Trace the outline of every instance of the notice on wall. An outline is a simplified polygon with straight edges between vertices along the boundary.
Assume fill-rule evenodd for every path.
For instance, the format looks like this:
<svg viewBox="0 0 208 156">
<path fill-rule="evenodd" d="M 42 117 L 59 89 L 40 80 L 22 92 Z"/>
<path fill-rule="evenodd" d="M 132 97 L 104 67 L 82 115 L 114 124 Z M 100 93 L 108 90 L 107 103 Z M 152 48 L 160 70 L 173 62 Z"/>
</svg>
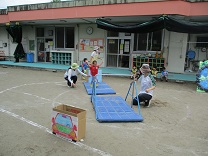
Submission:
<svg viewBox="0 0 208 156">
<path fill-rule="evenodd" d="M 121 39 L 121 44 L 124 44 L 124 39 Z"/>
<path fill-rule="evenodd" d="M 124 44 L 124 52 L 130 52 L 130 42 L 129 41 L 125 41 Z"/>
<path fill-rule="evenodd" d="M 29 50 L 34 50 L 35 49 L 35 45 L 34 40 L 29 40 Z"/>
<path fill-rule="evenodd" d="M 104 46 L 104 39 L 102 38 L 93 38 L 91 39 L 80 39 L 79 51 L 80 50 L 82 52 L 92 52 L 94 48 L 94 46 L 98 46 L 100 47 L 99 52 L 103 52 Z"/>
<path fill-rule="evenodd" d="M 103 40 L 98 40 L 98 46 L 103 46 Z"/>
<path fill-rule="evenodd" d="M 120 50 L 123 50 L 124 46 L 124 44 L 120 44 Z"/>
<path fill-rule="evenodd" d="M 52 46 L 54 45 L 53 41 L 48 41 L 49 45 Z"/>
<path fill-rule="evenodd" d="M 115 40 L 113 39 L 109 39 L 108 42 L 110 44 L 115 44 Z"/>
<path fill-rule="evenodd" d="M 120 54 L 123 54 L 124 46 L 124 44 L 120 44 Z"/>
</svg>

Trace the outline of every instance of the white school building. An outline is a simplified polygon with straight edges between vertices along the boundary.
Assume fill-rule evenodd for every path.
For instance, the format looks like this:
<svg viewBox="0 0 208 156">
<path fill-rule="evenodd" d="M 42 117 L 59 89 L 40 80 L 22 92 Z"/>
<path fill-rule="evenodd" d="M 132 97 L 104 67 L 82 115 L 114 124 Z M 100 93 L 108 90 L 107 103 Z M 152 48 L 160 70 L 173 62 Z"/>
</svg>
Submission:
<svg viewBox="0 0 208 156">
<path fill-rule="evenodd" d="M 208 60 L 208 33 L 193 34 L 173 32 L 165 29 L 147 33 L 130 33 L 110 31 L 98 28 L 95 22 L 97 18 L 103 19 L 112 23 L 119 25 L 131 25 L 137 23 L 141 23 L 150 21 L 164 14 L 173 18 L 179 21 L 188 22 L 193 22 L 208 23 L 208 1 L 186 0 L 188 1 L 176 0 L 124 0 L 110 0 L 106 1 L 96 0 L 76 0 L 74 1 L 69 1 L 54 3 L 33 4 L 16 6 L 10 6 L 4 9 L 0 9 L 0 51 L 4 52 L 6 59 L 14 61 L 13 54 L 17 45 L 9 34 L 6 29 L 6 24 L 14 25 L 18 24 L 22 26 L 22 45 L 26 53 L 33 53 L 34 57 L 34 62 L 43 62 L 57 64 L 70 65 L 74 62 L 81 63 L 84 58 L 89 59 L 94 46 L 96 45 L 100 47 L 100 55 L 104 61 L 103 67 L 122 68 L 127 68 L 131 69 L 133 65 L 139 66 L 143 63 L 149 63 L 151 67 L 155 66 L 160 70 L 164 65 L 169 72 L 178 73 L 183 73 L 188 70 L 191 71 L 196 69 L 192 68 L 199 61 Z M 195 55 L 193 59 L 187 58 L 187 51 L 194 51 Z M 26 57 L 19 61 L 27 61 Z"/>
</svg>

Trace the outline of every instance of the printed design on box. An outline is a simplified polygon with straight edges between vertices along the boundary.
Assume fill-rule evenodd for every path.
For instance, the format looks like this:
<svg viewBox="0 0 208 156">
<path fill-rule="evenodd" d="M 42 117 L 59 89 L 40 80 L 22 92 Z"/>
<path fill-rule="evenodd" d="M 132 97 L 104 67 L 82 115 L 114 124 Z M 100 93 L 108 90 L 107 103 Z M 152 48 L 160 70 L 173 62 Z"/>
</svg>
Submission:
<svg viewBox="0 0 208 156">
<path fill-rule="evenodd" d="M 64 136 L 73 140 L 77 140 L 77 130 L 78 132 L 77 126 L 78 128 L 77 122 L 72 122 L 74 121 L 71 116 L 65 115 L 67 114 L 55 113 L 57 114 L 52 117 L 52 131 L 57 134 Z M 56 116 L 55 118 L 53 117 Z"/>
</svg>

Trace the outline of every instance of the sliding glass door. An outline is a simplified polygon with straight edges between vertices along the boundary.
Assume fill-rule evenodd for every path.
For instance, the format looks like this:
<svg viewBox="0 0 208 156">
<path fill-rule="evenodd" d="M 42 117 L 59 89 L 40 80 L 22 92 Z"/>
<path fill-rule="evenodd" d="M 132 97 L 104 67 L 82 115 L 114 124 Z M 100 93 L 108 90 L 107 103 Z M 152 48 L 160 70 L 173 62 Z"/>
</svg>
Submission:
<svg viewBox="0 0 208 156">
<path fill-rule="evenodd" d="M 131 34 L 123 34 L 125 33 L 120 34 L 116 32 L 108 32 L 107 43 L 107 67 L 116 67 L 125 68 L 129 68 L 130 55 L 131 47 L 131 38 L 129 35 Z M 127 35 L 129 36 L 126 36 Z"/>
</svg>

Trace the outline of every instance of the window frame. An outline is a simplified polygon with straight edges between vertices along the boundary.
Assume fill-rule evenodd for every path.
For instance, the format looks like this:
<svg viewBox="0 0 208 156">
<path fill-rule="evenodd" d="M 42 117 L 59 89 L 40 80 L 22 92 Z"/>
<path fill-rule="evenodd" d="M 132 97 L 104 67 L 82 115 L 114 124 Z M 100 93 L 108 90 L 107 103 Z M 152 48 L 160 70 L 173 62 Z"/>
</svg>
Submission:
<svg viewBox="0 0 208 156">
<path fill-rule="evenodd" d="M 133 42 L 134 40 L 133 47 L 133 52 L 149 51 L 152 52 L 150 51 L 154 52 L 156 51 L 160 51 L 162 50 L 162 46 L 164 38 L 163 39 L 164 35 L 163 36 L 164 32 L 165 31 L 161 30 L 161 38 L 160 42 L 161 42 L 160 50 L 152 50 L 153 44 L 154 32 L 146 33 L 145 32 L 146 36 L 146 49 L 144 50 L 138 49 L 139 45 L 138 42 L 139 44 L 139 35 L 142 33 L 134 33 L 134 37 Z M 135 38 L 136 36 L 136 40 Z M 136 50 L 135 48 L 136 46 Z"/>
<path fill-rule="evenodd" d="M 75 48 L 75 27 L 73 26 L 55 26 L 55 47 L 53 48 L 58 49 L 63 49 L 74 50 Z M 67 28 L 73 28 L 74 32 L 74 36 L 73 34 L 74 38 L 74 40 L 73 47 L 71 47 L 67 48 L 66 45 L 66 38 L 67 32 L 66 34 Z M 57 28 L 64 28 L 64 38 L 63 36 L 64 47 L 57 47 Z"/>
</svg>

